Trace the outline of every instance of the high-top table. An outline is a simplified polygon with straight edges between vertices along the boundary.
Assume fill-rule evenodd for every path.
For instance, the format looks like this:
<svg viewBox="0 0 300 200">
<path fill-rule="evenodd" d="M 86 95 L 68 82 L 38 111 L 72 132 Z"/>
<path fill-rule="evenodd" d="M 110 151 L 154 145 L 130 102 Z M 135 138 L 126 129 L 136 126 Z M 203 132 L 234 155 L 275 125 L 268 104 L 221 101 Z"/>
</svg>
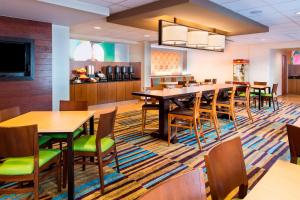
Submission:
<svg viewBox="0 0 300 200">
<path fill-rule="evenodd" d="M 179 99 L 191 96 L 192 97 L 196 94 L 194 93 L 201 92 L 212 91 L 216 89 L 226 89 L 231 88 L 235 85 L 231 84 L 216 84 L 212 85 L 204 85 L 189 87 L 177 88 L 173 88 L 171 89 L 165 88 L 162 90 L 148 90 L 140 92 L 133 92 L 132 95 L 156 98 L 159 102 L 159 129 L 158 133 L 153 133 L 152 136 L 167 140 L 168 136 L 168 117 L 170 101 L 176 104 L 181 107 L 183 107 L 182 103 L 177 99 Z M 175 135 L 173 133 L 171 141 L 172 143 L 176 143 L 177 139 Z"/>
<path fill-rule="evenodd" d="M 300 166 L 295 164 L 290 163 L 286 161 L 278 160 L 257 184 L 249 193 L 243 200 L 299 200 L 300 198 L 299 187 L 300 189 Z"/>
<path fill-rule="evenodd" d="M 255 90 L 256 90 L 260 91 L 258 93 L 259 96 L 258 109 L 261 110 L 261 99 L 262 101 L 261 96 L 261 91 L 264 90 L 268 89 L 269 94 L 270 92 L 270 86 L 264 85 L 251 85 L 251 88 Z"/>
<path fill-rule="evenodd" d="M 43 134 L 60 133 L 65 133 L 67 136 L 67 155 L 68 183 L 68 199 L 74 199 L 74 166 L 73 143 L 73 132 L 76 130 L 89 120 L 90 124 L 90 133 L 93 134 L 94 132 L 94 111 L 32 111 L 3 122 L 0 125 L 2 127 L 24 126 L 27 125 L 37 124 L 39 134 Z"/>
</svg>

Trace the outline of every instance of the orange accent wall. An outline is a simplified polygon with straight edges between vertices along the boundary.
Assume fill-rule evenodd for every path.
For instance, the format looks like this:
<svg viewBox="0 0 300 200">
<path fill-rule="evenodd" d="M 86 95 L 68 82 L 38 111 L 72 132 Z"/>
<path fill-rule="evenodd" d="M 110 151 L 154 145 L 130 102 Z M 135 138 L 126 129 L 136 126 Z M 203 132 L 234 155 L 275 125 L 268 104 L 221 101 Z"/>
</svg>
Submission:
<svg viewBox="0 0 300 200">
<path fill-rule="evenodd" d="M 152 50 L 151 53 L 151 75 L 182 75 L 184 68 L 184 59 L 186 59 L 184 55 L 184 52 L 177 51 L 157 50 Z"/>
</svg>

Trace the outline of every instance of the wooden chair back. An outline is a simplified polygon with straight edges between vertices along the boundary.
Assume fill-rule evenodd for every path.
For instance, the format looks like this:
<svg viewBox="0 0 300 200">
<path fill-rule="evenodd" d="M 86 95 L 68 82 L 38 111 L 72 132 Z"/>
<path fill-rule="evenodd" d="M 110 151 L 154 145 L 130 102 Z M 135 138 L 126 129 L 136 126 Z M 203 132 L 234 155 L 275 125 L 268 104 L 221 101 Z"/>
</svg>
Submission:
<svg viewBox="0 0 300 200">
<path fill-rule="evenodd" d="M 205 157 L 205 161 L 207 170 L 208 180 L 210 188 L 212 200 L 222 200 L 232 191 L 237 187 L 239 187 L 239 198 L 243 198 L 246 196 L 248 187 L 248 182 L 244 160 L 242 146 L 241 141 L 239 137 L 226 141 L 218 145 L 211 149 Z"/>
<path fill-rule="evenodd" d="M 297 161 L 300 156 L 300 128 L 296 126 L 288 124 L 287 125 L 287 131 L 289 146 L 291 157 L 291 163 L 297 164 Z"/>
<path fill-rule="evenodd" d="M 60 103 L 60 111 L 87 111 L 88 109 L 88 102 L 86 101 L 69 101 L 61 100 Z"/>
<path fill-rule="evenodd" d="M 183 85 L 181 86 L 186 87 L 186 85 L 187 81 L 178 81 L 178 85 Z"/>
<path fill-rule="evenodd" d="M 273 96 L 277 96 L 278 84 L 273 84 L 272 89 L 272 94 Z"/>
<path fill-rule="evenodd" d="M 212 82 L 212 79 L 204 79 L 204 82 L 207 83 Z"/>
<path fill-rule="evenodd" d="M 234 104 L 234 99 L 236 90 L 236 86 L 234 85 L 231 90 L 230 99 L 229 98 L 230 104 L 234 105 L 232 104 Z"/>
<path fill-rule="evenodd" d="M 217 83 L 217 79 L 212 79 L 212 83 L 215 84 Z"/>
<path fill-rule="evenodd" d="M 107 113 L 101 114 L 100 115 L 98 126 L 97 134 L 96 137 L 96 141 L 99 141 L 95 144 L 101 144 L 100 141 L 103 138 L 110 135 L 112 139 L 113 138 L 114 140 L 114 128 L 116 115 L 117 111 L 117 107 L 115 107 L 113 111 Z"/>
<path fill-rule="evenodd" d="M 185 174 L 169 179 L 166 181 L 160 184 L 146 193 L 141 197 L 140 196 L 139 200 L 165 200 L 169 199 L 176 200 L 206 200 L 207 198 L 206 199 L 205 183 L 203 178 L 203 174 L 199 169 L 195 169 L 195 170 L 189 172 Z"/>
<path fill-rule="evenodd" d="M 187 83 L 192 84 L 197 84 L 197 81 L 195 80 L 191 80 Z"/>
<path fill-rule="evenodd" d="M 233 84 L 233 81 L 225 81 L 225 84 Z"/>
<path fill-rule="evenodd" d="M 267 82 L 264 82 L 254 81 L 254 85 L 259 85 L 266 86 L 267 84 Z"/>
<path fill-rule="evenodd" d="M 38 136 L 37 125 L 28 125 L 30 126 L 10 127 L 0 127 L 0 157 L 18 157 L 33 156 L 37 156 L 38 154 L 39 149 L 38 142 Z"/>
<path fill-rule="evenodd" d="M 212 100 L 212 110 L 216 110 L 216 106 L 219 93 L 219 89 L 217 87 L 214 91 L 214 94 Z"/>
<path fill-rule="evenodd" d="M 202 93 L 201 92 L 197 92 L 195 96 L 195 98 L 193 110 L 193 115 L 194 119 L 197 119 L 199 117 L 200 113 L 199 111 L 200 107 Z"/>
<path fill-rule="evenodd" d="M 21 114 L 20 109 L 20 107 L 10 107 L 12 108 L 8 108 L 0 110 L 0 122 L 2 122 L 10 119 L 16 117 Z"/>
</svg>

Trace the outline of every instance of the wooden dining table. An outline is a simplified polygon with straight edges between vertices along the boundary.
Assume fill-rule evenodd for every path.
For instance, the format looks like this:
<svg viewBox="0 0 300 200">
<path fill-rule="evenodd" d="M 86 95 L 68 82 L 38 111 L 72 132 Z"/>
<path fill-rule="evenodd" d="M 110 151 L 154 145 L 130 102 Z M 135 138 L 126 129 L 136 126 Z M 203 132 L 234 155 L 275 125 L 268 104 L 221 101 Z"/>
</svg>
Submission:
<svg viewBox="0 0 300 200">
<path fill-rule="evenodd" d="M 260 91 L 258 92 L 259 100 L 258 105 L 258 109 L 261 110 L 261 91 L 264 90 L 268 89 L 269 94 L 270 92 L 270 86 L 264 85 L 251 85 L 251 88 L 255 90 L 256 90 Z"/>
<path fill-rule="evenodd" d="M 33 111 L 21 115 L 1 123 L 0 124 L 1 127 L 8 127 L 23 126 L 28 125 L 37 124 L 38 128 L 38 133 L 41 134 L 61 133 L 65 133 L 67 136 L 67 158 L 68 180 L 68 199 L 74 199 L 74 165 L 73 142 L 73 132 L 83 125 L 85 123 L 89 120 L 90 134 L 94 134 L 94 113 L 96 112 L 90 111 Z"/>
<path fill-rule="evenodd" d="M 216 89 L 226 89 L 231 88 L 235 85 L 231 84 L 216 84 L 212 85 L 202 85 L 189 87 L 177 88 L 173 88 L 171 89 L 165 88 L 162 90 L 147 90 L 140 92 L 133 92 L 132 95 L 147 97 L 151 97 L 157 99 L 159 102 L 159 128 L 158 132 L 153 132 L 151 135 L 154 137 L 161 138 L 159 139 L 167 140 L 168 136 L 168 117 L 170 102 L 172 102 L 176 104 L 176 105 L 180 107 L 184 107 L 184 105 L 178 100 L 180 99 L 190 97 L 191 97 L 192 100 L 194 96 L 197 92 L 203 92 L 213 91 Z M 176 143 L 177 142 L 177 138 L 175 134 L 172 134 L 171 143 Z"/>
<path fill-rule="evenodd" d="M 286 161 L 278 160 L 269 170 L 257 184 L 249 193 L 243 200 L 264 200 L 268 199 L 273 200 L 300 200 L 300 194 L 299 190 L 300 186 L 300 166 L 295 164 L 290 163 Z"/>
</svg>

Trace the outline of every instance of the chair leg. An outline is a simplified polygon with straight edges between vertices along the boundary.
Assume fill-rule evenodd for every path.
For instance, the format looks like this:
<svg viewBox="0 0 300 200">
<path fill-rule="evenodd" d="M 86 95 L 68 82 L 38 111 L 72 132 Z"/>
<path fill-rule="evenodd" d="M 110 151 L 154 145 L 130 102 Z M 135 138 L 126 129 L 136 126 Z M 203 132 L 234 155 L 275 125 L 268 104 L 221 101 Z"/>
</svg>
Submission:
<svg viewBox="0 0 300 200">
<path fill-rule="evenodd" d="M 144 132 L 145 126 L 145 118 L 146 117 L 145 115 L 145 111 L 143 108 L 142 110 L 142 131 L 141 131 L 143 136 Z"/>
<path fill-rule="evenodd" d="M 218 140 L 220 140 L 220 137 L 218 124 L 218 120 L 215 114 L 213 114 L 213 121 L 217 136 Z"/>
<path fill-rule="evenodd" d="M 34 191 L 33 192 L 34 196 L 34 200 L 38 200 L 39 198 L 39 175 L 37 171 L 34 175 Z"/>
<path fill-rule="evenodd" d="M 232 118 L 235 128 L 235 130 L 238 130 L 237 127 L 236 115 L 235 117 L 234 107 L 233 109 L 231 106 L 230 110 L 230 114 Z"/>
<path fill-rule="evenodd" d="M 279 109 L 279 105 L 277 97 L 276 98 L 276 102 L 278 110 Z"/>
<path fill-rule="evenodd" d="M 168 116 L 168 146 L 170 146 L 171 131 L 171 129 L 172 121 L 171 123 L 172 117 L 170 116 Z"/>
<path fill-rule="evenodd" d="M 120 173 L 119 163 L 118 158 L 116 146 L 115 147 L 115 152 L 116 156 L 115 154 L 115 160 L 116 164 L 117 172 Z"/>
<path fill-rule="evenodd" d="M 66 188 L 67 174 L 67 151 L 63 151 L 63 188 Z"/>
<path fill-rule="evenodd" d="M 274 99 L 272 98 L 270 98 L 270 101 L 272 101 L 274 112 L 276 110 L 275 105 Z"/>
<path fill-rule="evenodd" d="M 191 121 L 190 123 L 190 125 L 189 123 L 190 127 L 189 131 L 190 129 L 190 134 L 194 133 L 192 132 L 192 128 L 193 126 Z"/>
<path fill-rule="evenodd" d="M 105 189 L 104 182 L 104 175 L 103 166 L 104 168 L 102 160 L 101 155 L 98 155 L 98 169 L 100 181 L 101 187 L 100 185 L 101 193 L 102 194 L 104 194 L 104 187 Z"/>
<path fill-rule="evenodd" d="M 57 188 L 58 192 L 61 192 L 61 160 L 60 155 L 59 157 L 56 164 L 57 171 L 56 178 L 57 184 Z"/>
<path fill-rule="evenodd" d="M 252 122 L 253 124 L 253 117 L 252 117 L 249 103 L 248 101 L 246 104 L 246 110 L 249 118 Z"/>
<path fill-rule="evenodd" d="M 199 148 L 199 150 L 202 150 L 202 148 L 198 133 L 197 126 L 197 121 L 198 120 L 194 119 L 193 123 L 195 134 L 194 132 Z"/>
</svg>

